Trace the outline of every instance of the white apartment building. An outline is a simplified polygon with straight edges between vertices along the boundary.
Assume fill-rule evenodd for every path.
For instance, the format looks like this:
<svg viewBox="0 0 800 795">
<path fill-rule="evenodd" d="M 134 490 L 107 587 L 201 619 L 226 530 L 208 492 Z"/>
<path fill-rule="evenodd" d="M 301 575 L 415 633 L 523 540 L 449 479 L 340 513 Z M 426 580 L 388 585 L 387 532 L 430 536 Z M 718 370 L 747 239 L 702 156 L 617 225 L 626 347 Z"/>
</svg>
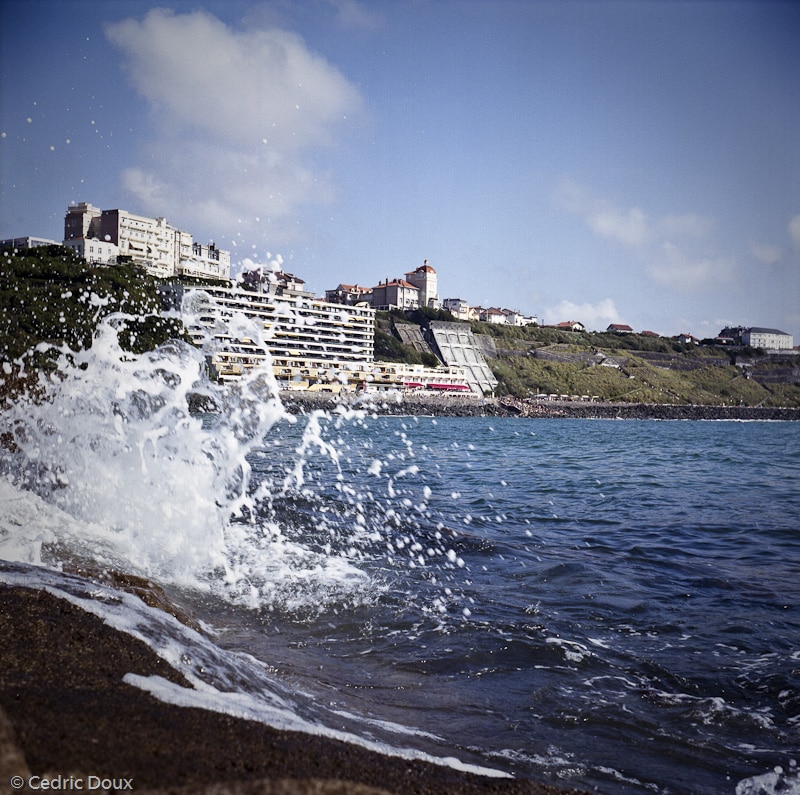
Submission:
<svg viewBox="0 0 800 795">
<path fill-rule="evenodd" d="M 793 350 L 793 336 L 777 329 L 753 327 L 744 330 L 742 334 L 742 341 L 744 345 L 767 350 Z"/>
<path fill-rule="evenodd" d="M 211 360 L 221 379 L 237 378 L 248 368 L 262 366 L 270 360 L 275 377 L 283 388 L 312 388 L 316 385 L 337 384 L 357 385 L 373 370 L 375 313 L 371 307 L 363 306 L 353 307 L 330 303 L 302 294 L 277 294 L 273 292 L 258 292 L 232 287 L 210 287 L 197 292 L 199 308 L 198 326 L 189 330 L 198 340 L 209 333 L 212 337 L 210 346 L 216 349 Z M 257 339 L 233 337 L 231 320 L 238 313 L 263 325 L 265 345 L 259 345 Z"/>
<path fill-rule="evenodd" d="M 195 243 L 191 234 L 173 227 L 163 218 L 153 218 L 118 209 L 102 210 L 86 202 L 69 206 L 65 217 L 64 244 L 76 250 L 82 247 L 86 252 L 87 242 L 81 244 L 76 241 L 95 241 L 116 246 L 117 256 L 128 258 L 145 266 L 153 275 L 165 278 L 181 275 L 205 279 L 230 279 L 230 253 L 217 248 L 213 243 L 207 246 Z"/>
<path fill-rule="evenodd" d="M 317 299 L 307 293 L 245 290 L 237 287 L 213 287 L 196 291 L 194 309 L 198 312 L 198 325 L 189 330 L 198 342 L 206 338 L 213 368 L 222 381 L 237 379 L 249 369 L 270 365 L 280 389 L 333 392 L 416 391 L 444 394 L 469 394 L 471 390 L 467 372 L 463 367 L 447 366 L 432 368 L 414 364 L 374 361 L 375 310 L 367 305 L 346 306 Z M 263 324 L 263 342 L 247 337 L 234 336 L 232 320 L 237 313 Z"/>
</svg>

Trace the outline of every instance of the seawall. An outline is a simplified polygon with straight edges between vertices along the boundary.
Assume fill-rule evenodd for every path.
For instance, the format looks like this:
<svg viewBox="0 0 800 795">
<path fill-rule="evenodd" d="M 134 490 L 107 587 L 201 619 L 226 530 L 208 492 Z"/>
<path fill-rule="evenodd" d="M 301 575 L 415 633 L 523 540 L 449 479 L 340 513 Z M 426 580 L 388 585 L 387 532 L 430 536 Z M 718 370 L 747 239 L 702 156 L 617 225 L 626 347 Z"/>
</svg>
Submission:
<svg viewBox="0 0 800 795">
<path fill-rule="evenodd" d="M 288 411 L 295 413 L 307 413 L 314 410 L 335 410 L 339 408 L 361 409 L 380 415 L 395 415 L 477 417 L 484 416 L 540 418 L 699 420 L 800 420 L 800 408 L 689 405 L 522 400 L 514 398 L 483 398 L 476 396 L 454 396 L 414 394 L 400 396 L 390 393 L 344 398 L 321 393 L 283 392 L 281 398 Z"/>
</svg>

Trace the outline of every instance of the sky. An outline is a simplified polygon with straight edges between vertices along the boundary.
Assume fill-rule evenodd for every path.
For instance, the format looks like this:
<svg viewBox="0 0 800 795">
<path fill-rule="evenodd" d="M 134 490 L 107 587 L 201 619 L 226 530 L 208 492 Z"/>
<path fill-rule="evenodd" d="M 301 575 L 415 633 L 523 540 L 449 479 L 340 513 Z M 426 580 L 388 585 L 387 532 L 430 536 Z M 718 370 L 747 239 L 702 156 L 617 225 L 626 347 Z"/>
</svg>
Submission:
<svg viewBox="0 0 800 795">
<path fill-rule="evenodd" d="M 0 0 L 0 238 L 29 235 L 62 240 L 65 209 L 75 201 L 166 218 L 171 224 L 229 250 L 236 270 L 276 259 L 319 295 L 343 282 L 370 287 L 429 262 L 437 272 L 440 297 L 517 310 L 548 325 L 573 319 L 596 331 L 616 322 L 666 335 L 715 336 L 726 324 L 780 328 L 800 342 L 800 3 L 565 0 L 161 0 Z"/>
</svg>

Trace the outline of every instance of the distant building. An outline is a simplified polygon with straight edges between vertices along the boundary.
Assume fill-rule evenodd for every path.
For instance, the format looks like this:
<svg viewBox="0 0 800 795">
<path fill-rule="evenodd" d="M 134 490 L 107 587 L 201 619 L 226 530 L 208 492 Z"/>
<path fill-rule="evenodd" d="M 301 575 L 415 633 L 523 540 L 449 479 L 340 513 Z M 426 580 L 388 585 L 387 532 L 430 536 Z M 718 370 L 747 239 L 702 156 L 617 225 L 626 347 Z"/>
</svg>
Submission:
<svg viewBox="0 0 800 795">
<path fill-rule="evenodd" d="M 442 307 L 451 313 L 457 320 L 465 321 L 478 320 L 478 313 L 475 308 L 470 306 L 465 300 L 458 298 L 449 298 L 443 300 Z"/>
<path fill-rule="evenodd" d="M 674 339 L 679 343 L 683 344 L 692 345 L 690 344 L 699 345 L 700 344 L 700 340 L 690 334 L 684 333 L 677 335 Z"/>
<path fill-rule="evenodd" d="M 492 307 L 484 309 L 482 307 L 479 311 L 479 321 L 495 324 L 506 324 L 508 321 L 507 317 L 508 311 L 501 308 Z"/>
<path fill-rule="evenodd" d="M 255 269 L 242 274 L 241 281 L 245 289 L 253 291 L 284 296 L 297 296 L 311 298 L 315 297 L 313 293 L 305 290 L 305 281 L 295 275 L 279 270 L 271 270 Z"/>
<path fill-rule="evenodd" d="M 112 243 L 94 238 L 81 237 L 76 239 L 68 240 L 63 241 L 65 246 L 71 249 L 88 263 L 93 264 L 112 264 L 116 263 L 119 252 L 118 246 Z"/>
<path fill-rule="evenodd" d="M 405 274 L 407 282 L 411 284 L 419 290 L 418 305 L 422 307 L 437 309 L 441 306 L 437 290 L 437 274 L 433 267 L 429 266 L 429 262 L 426 258 L 423 265 L 416 269 Z"/>
<path fill-rule="evenodd" d="M 526 316 L 516 310 L 506 310 L 506 322 L 512 325 L 519 327 L 530 325 L 538 325 L 538 318 L 535 316 Z"/>
<path fill-rule="evenodd" d="M 237 378 L 250 368 L 271 366 L 275 376 L 284 388 L 307 388 L 358 383 L 373 368 L 375 313 L 371 307 L 347 307 L 331 304 L 294 290 L 284 293 L 245 289 L 240 286 L 224 287 L 208 286 L 197 295 L 196 324 L 189 331 L 199 343 L 210 334 L 213 338 L 213 365 L 220 379 Z M 231 331 L 228 323 L 237 313 L 262 323 L 265 345 L 247 337 L 241 337 Z"/>
<path fill-rule="evenodd" d="M 402 279 L 396 279 L 390 282 L 387 278 L 386 282 L 381 282 L 376 286 L 372 288 L 372 307 L 377 310 L 387 310 L 396 309 L 409 310 L 418 308 L 420 304 L 420 291 L 418 287 Z"/>
<path fill-rule="evenodd" d="M 609 333 L 625 334 L 629 334 L 633 333 L 633 328 L 626 324 L 610 324 L 606 330 Z"/>
<path fill-rule="evenodd" d="M 325 300 L 330 303 L 334 303 L 348 305 L 356 305 L 363 302 L 371 303 L 372 299 L 372 288 L 365 287 L 358 285 L 352 285 L 340 283 L 336 288 L 325 292 Z"/>
<path fill-rule="evenodd" d="M 217 248 L 214 244 L 204 245 L 195 242 L 191 234 L 171 226 L 164 217 L 156 218 L 136 214 L 120 209 L 102 210 L 86 202 L 68 207 L 64 224 L 64 244 L 75 250 L 89 251 L 93 240 L 117 247 L 117 256 L 127 258 L 142 265 L 155 276 L 166 277 L 180 275 L 204 279 L 226 280 L 230 278 L 230 253 Z M 103 249 L 102 256 L 109 256 L 110 249 Z M 109 260 L 98 259 L 93 261 L 104 262 Z"/>
<path fill-rule="evenodd" d="M 557 324 L 556 328 L 560 330 L 564 330 L 578 332 L 585 332 L 585 325 L 578 321 L 565 321 Z"/>
<path fill-rule="evenodd" d="M 4 239 L 0 241 L 0 248 L 4 250 L 14 250 L 28 248 L 34 248 L 42 246 L 55 245 L 61 245 L 58 241 L 47 239 L 28 236 Z"/>
<path fill-rule="evenodd" d="M 769 350 L 792 350 L 794 345 L 792 336 L 780 330 L 768 328 L 753 327 L 745 330 L 742 336 L 742 343 L 747 346 Z"/>
</svg>

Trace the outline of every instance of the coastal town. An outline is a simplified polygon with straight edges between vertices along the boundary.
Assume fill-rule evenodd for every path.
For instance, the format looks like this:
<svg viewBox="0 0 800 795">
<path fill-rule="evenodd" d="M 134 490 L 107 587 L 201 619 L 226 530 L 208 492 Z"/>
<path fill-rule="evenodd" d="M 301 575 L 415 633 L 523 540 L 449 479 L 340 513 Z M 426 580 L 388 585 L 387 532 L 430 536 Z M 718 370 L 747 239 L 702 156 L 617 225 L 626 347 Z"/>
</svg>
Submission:
<svg viewBox="0 0 800 795">
<path fill-rule="evenodd" d="M 537 316 L 506 308 L 473 306 L 461 298 L 440 298 L 436 269 L 427 261 L 398 277 L 386 277 L 371 287 L 341 282 L 320 297 L 307 290 L 303 279 L 282 269 L 281 260 L 232 276 L 230 252 L 214 245 L 197 243 L 192 235 L 171 225 L 164 217 L 154 218 L 119 209 L 102 209 L 84 201 L 67 207 L 62 242 L 29 236 L 0 241 L 4 249 L 20 249 L 61 243 L 92 266 L 110 266 L 125 262 L 135 263 L 166 284 L 164 298 L 175 308 L 183 299 L 186 285 L 201 285 L 192 307 L 193 320 L 188 330 L 196 342 L 208 348 L 211 373 L 223 381 L 239 378 L 249 369 L 269 363 L 281 389 L 293 392 L 352 393 L 398 390 L 406 393 L 493 396 L 498 382 L 486 360 L 495 355 L 492 338 L 471 332 L 469 320 L 520 327 L 541 325 Z M 425 364 L 378 360 L 375 356 L 376 312 L 409 312 L 422 309 L 437 317 L 423 328 L 409 324 L 395 327 L 402 343 L 430 357 Z M 713 342 L 718 345 L 743 345 L 789 355 L 796 353 L 792 336 L 777 329 L 741 326 L 724 328 Z M 560 331 L 586 332 L 582 322 L 571 318 L 550 326 Z M 255 322 L 250 333 L 233 332 L 231 320 L 238 315 Z M 621 335 L 636 333 L 628 324 L 610 324 L 605 332 Z M 702 342 L 688 333 L 676 338 L 681 344 L 696 345 Z M 654 332 L 645 330 L 640 335 L 658 337 Z"/>
</svg>

